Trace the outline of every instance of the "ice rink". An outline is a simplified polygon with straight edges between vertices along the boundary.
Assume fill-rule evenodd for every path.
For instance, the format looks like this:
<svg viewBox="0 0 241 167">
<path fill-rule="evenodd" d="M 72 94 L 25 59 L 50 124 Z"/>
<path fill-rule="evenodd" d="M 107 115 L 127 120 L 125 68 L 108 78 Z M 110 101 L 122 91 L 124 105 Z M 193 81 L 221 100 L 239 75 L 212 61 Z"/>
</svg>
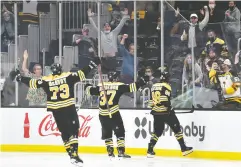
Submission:
<svg viewBox="0 0 241 167">
<path fill-rule="evenodd" d="M 98 154 L 90 155 L 85 154 L 80 156 L 84 161 L 84 167 L 241 167 L 241 161 L 225 161 L 203 160 L 198 159 L 180 158 L 175 158 L 157 157 L 150 159 L 145 158 L 147 157 L 141 156 L 134 156 L 130 159 L 126 159 L 122 160 L 115 159 L 111 161 L 106 155 L 96 155 Z M 63 153 L 55 154 L 57 153 L 1 153 L 0 167 L 73 167 L 72 163 L 71 165 L 67 155 Z"/>
</svg>

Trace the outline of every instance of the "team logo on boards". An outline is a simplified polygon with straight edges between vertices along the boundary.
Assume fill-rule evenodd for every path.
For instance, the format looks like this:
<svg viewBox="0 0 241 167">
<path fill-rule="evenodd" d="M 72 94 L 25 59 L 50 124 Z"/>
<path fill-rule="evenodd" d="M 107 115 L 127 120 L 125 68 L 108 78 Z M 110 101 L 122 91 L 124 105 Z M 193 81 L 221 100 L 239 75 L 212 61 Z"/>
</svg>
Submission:
<svg viewBox="0 0 241 167">
<path fill-rule="evenodd" d="M 147 121 L 146 117 L 142 118 L 141 122 L 140 119 L 137 117 L 136 116 L 134 123 L 135 122 L 136 127 L 137 125 L 137 129 L 134 134 L 135 138 L 139 138 L 141 135 L 144 140 L 147 136 L 147 133 L 145 129 L 143 128 L 147 125 Z"/>
</svg>

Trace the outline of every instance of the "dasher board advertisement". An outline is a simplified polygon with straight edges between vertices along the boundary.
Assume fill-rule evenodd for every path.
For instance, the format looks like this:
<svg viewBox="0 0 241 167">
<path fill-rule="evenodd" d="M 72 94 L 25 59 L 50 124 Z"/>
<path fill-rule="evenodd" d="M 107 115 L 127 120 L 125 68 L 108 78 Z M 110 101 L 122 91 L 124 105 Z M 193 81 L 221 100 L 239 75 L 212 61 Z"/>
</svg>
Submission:
<svg viewBox="0 0 241 167">
<path fill-rule="evenodd" d="M 177 116 L 179 119 L 186 143 L 194 148 L 194 152 L 191 156 L 198 157 L 218 158 L 219 155 L 228 159 L 237 159 L 241 160 L 241 134 L 236 130 L 241 129 L 241 112 L 229 111 L 197 111 L 191 114 L 178 114 Z M 1 141 L 2 151 L 37 151 L 41 148 L 42 150 L 62 152 L 64 151 L 61 137 L 51 112 L 46 112 L 46 109 L 40 108 L 3 108 L 1 111 Z M 153 120 L 152 115 L 148 114 L 150 110 L 121 110 L 121 112 L 126 132 L 126 142 L 127 152 L 135 154 L 144 155 L 153 130 Z M 79 145 L 81 151 L 90 153 L 92 152 L 105 153 L 106 150 L 104 142 L 101 138 L 101 125 L 99 121 L 98 110 L 96 109 L 80 109 L 78 112 L 80 122 L 79 137 Z M 159 154 L 163 155 L 180 155 L 180 148 L 170 127 L 166 126 L 165 129 L 156 146 L 157 154 L 159 149 L 164 151 Z M 116 141 L 115 136 L 113 141 Z"/>
</svg>

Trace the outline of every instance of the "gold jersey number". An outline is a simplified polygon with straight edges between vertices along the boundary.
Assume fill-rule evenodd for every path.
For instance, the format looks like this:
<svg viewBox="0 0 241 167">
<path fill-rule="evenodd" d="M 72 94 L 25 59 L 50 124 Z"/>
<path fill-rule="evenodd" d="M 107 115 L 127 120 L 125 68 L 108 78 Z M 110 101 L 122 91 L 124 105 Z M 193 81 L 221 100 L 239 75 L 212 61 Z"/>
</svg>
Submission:
<svg viewBox="0 0 241 167">
<path fill-rule="evenodd" d="M 106 94 L 108 95 L 106 96 L 110 96 L 109 100 L 108 101 L 108 105 L 113 105 L 113 100 L 116 94 L 116 91 L 112 90 L 108 90 Z M 106 104 L 106 100 L 105 96 L 104 91 L 101 91 L 100 94 L 100 103 L 99 101 L 100 105 L 101 106 L 107 105 Z"/>
<path fill-rule="evenodd" d="M 161 98 L 162 97 L 163 98 L 163 96 L 161 96 L 161 91 L 160 93 L 160 91 L 153 91 L 152 94 L 152 98 L 154 103 L 157 104 L 158 104 L 162 101 Z M 170 97 L 171 93 L 170 91 L 166 90 L 165 93 L 164 97 L 167 97 L 165 96 Z"/>
<path fill-rule="evenodd" d="M 152 98 L 154 103 L 157 104 L 161 102 L 160 98 L 161 94 L 160 91 L 155 91 L 153 92 L 152 93 Z"/>
<path fill-rule="evenodd" d="M 69 86 L 67 84 L 63 84 L 63 85 L 51 87 L 49 88 L 52 93 L 53 91 L 53 94 L 51 98 L 51 100 L 57 100 L 57 93 L 60 92 L 60 98 L 65 99 L 69 98 L 70 93 L 69 92 Z"/>
</svg>

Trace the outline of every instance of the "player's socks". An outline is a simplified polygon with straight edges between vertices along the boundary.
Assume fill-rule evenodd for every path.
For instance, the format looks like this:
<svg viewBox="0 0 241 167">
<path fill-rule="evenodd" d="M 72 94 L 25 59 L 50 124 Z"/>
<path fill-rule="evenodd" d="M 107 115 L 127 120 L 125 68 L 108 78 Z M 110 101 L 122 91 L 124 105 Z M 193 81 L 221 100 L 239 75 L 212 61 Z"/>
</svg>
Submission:
<svg viewBox="0 0 241 167">
<path fill-rule="evenodd" d="M 177 140 L 178 141 L 181 148 L 181 149 L 183 156 L 185 156 L 193 152 L 193 148 L 191 147 L 187 147 L 184 141 L 184 140 L 182 132 L 179 132 L 175 134 L 175 136 Z"/>
<path fill-rule="evenodd" d="M 121 158 L 131 158 L 131 156 L 126 154 L 125 153 L 125 141 L 124 137 L 118 137 L 117 140 L 118 149 L 117 147 L 118 151 L 118 157 Z"/>
<path fill-rule="evenodd" d="M 150 143 L 148 144 L 147 157 L 150 158 L 154 157 L 155 155 L 155 153 L 153 149 L 154 149 L 154 147 L 156 144 L 158 140 L 158 139 L 157 135 L 153 133 L 151 139 L 150 138 Z"/>
<path fill-rule="evenodd" d="M 152 143 L 148 143 L 147 157 L 148 158 L 153 158 L 155 155 L 155 153 L 153 149 L 154 149 L 154 147 Z"/>
<path fill-rule="evenodd" d="M 114 153 L 113 142 L 112 138 L 108 138 L 110 139 L 106 139 L 105 142 L 108 154 L 109 157 L 115 157 Z"/>
</svg>

